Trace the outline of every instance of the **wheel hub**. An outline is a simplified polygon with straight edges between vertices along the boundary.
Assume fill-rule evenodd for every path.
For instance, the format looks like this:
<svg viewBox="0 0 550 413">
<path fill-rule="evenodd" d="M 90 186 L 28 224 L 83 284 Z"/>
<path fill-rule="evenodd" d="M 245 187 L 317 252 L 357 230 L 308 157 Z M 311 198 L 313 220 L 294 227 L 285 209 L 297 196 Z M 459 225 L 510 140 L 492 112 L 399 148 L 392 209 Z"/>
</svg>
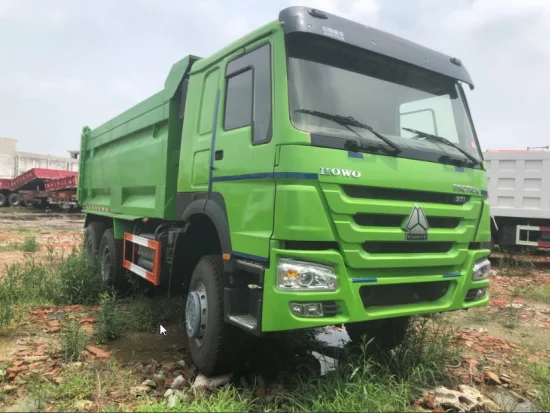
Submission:
<svg viewBox="0 0 550 413">
<path fill-rule="evenodd" d="M 186 329 L 188 337 L 195 340 L 201 346 L 204 339 L 204 335 L 207 327 L 207 300 L 205 288 L 203 284 L 199 284 L 195 290 L 190 291 L 187 297 L 186 308 Z"/>
</svg>

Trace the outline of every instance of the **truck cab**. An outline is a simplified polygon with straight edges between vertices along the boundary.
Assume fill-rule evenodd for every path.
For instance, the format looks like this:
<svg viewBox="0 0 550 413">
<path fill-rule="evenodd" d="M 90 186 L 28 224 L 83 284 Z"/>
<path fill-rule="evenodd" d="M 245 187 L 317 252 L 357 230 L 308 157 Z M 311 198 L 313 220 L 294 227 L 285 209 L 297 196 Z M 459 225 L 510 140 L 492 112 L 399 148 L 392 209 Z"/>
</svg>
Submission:
<svg viewBox="0 0 550 413">
<path fill-rule="evenodd" d="M 488 305 L 490 220 L 484 162 L 462 85 L 474 86 L 461 61 L 381 31 L 308 7 L 292 7 L 282 10 L 278 18 L 207 58 L 188 58 L 172 69 L 179 73 L 177 87 L 164 97 L 165 108 L 149 132 L 144 132 L 145 110 L 141 127 L 134 132 L 133 157 L 121 158 L 125 143 L 122 132 L 115 136 L 86 129 L 83 135 L 79 197 L 88 215 L 89 239 L 101 239 L 97 233 L 113 227 L 110 236 L 122 244 L 120 262 L 113 261 L 106 278 L 115 277 L 118 266 L 158 284 L 177 281 L 187 295 L 186 329 L 194 362 L 206 375 L 228 369 L 237 330 L 259 335 L 279 331 L 344 324 L 352 340 L 368 335 L 380 338 L 383 345 L 399 345 L 412 316 Z M 98 168 L 117 158 L 124 178 L 111 184 Z M 110 130 L 123 124 L 137 118 L 123 114 Z M 91 250 L 103 254 L 98 240 Z M 174 83 L 168 79 L 164 90 Z"/>
</svg>

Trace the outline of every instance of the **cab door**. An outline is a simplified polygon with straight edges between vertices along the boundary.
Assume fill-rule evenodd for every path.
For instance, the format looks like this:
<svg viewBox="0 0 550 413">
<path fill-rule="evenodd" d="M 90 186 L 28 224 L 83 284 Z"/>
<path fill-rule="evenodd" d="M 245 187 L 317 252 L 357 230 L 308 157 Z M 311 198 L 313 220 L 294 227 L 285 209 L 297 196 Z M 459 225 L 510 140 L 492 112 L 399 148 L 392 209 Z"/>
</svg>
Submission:
<svg viewBox="0 0 550 413">
<path fill-rule="evenodd" d="M 263 261 L 268 260 L 269 244 L 273 229 L 273 214 L 275 191 L 275 183 L 273 174 L 275 158 L 275 145 L 272 138 L 272 72 L 271 68 L 272 56 L 272 44 L 266 39 L 248 46 L 236 56 L 231 56 L 226 60 L 218 97 L 218 120 L 215 137 L 212 143 L 210 188 L 211 196 L 222 196 L 225 203 L 229 222 L 233 255 Z"/>
</svg>

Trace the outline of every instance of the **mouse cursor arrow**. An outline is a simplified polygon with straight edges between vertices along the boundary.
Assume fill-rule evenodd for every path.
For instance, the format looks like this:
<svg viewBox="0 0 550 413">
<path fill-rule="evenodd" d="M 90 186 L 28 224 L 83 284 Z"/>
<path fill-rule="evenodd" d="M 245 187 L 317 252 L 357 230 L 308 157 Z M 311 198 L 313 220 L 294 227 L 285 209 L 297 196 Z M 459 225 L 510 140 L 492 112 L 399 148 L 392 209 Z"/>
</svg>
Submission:
<svg viewBox="0 0 550 413">
<path fill-rule="evenodd" d="M 160 334 L 162 335 L 166 335 L 167 330 L 161 325 L 160 326 Z"/>
</svg>

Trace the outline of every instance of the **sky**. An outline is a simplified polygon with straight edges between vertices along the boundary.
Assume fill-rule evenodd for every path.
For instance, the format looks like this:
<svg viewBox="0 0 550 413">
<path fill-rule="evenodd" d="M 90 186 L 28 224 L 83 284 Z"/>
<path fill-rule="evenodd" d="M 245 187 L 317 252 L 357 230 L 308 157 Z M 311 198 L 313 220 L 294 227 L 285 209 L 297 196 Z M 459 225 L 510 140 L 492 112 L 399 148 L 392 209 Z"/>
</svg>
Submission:
<svg viewBox="0 0 550 413">
<path fill-rule="evenodd" d="M 313 7 L 383 30 L 460 59 L 471 74 L 476 87 L 467 94 L 482 149 L 524 149 L 528 146 L 545 146 L 550 144 L 550 0 L 311 0 L 301 3 L 284 0 L 96 0 L 89 2 L 70 0 L 0 0 L 0 136 L 18 139 L 17 150 L 64 156 L 70 149 L 79 149 L 81 128 L 86 125 L 94 128 L 161 89 L 172 64 L 188 54 L 206 57 L 248 32 L 277 18 L 279 11 L 290 5 Z"/>
</svg>

